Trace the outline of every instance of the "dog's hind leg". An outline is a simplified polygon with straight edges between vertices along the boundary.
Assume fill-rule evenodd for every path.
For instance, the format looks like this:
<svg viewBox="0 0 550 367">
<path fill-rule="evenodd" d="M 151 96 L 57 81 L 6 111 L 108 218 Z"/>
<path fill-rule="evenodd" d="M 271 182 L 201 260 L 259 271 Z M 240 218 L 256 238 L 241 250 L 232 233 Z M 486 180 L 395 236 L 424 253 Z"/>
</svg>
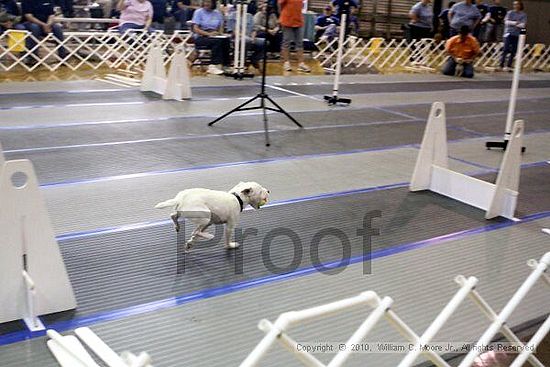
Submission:
<svg viewBox="0 0 550 367">
<path fill-rule="evenodd" d="M 172 214 L 171 213 L 171 218 L 174 223 L 176 232 L 179 232 L 180 230 L 180 226 L 178 220 L 180 216 L 179 211 L 178 213 L 177 211 Z"/>
<path fill-rule="evenodd" d="M 204 229 L 205 230 L 210 224 L 210 220 L 206 218 L 203 218 L 198 220 L 196 219 L 192 221 L 198 225 L 192 233 L 188 241 L 186 242 L 185 249 L 187 251 L 191 249 L 197 239 L 197 237 L 201 237 L 200 235 Z"/>
</svg>

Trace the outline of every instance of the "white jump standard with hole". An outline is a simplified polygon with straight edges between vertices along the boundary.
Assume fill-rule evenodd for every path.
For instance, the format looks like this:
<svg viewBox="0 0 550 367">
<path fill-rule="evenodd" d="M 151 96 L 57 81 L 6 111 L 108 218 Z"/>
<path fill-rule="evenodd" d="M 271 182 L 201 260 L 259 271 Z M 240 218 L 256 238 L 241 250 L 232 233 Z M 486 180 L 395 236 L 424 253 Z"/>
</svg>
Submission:
<svg viewBox="0 0 550 367">
<path fill-rule="evenodd" d="M 413 174 L 410 185 L 410 191 L 429 190 L 487 211 L 484 218 L 489 219 L 500 216 L 513 220 L 517 202 L 520 172 L 522 143 L 524 128 L 523 121 L 519 120 L 514 123 L 511 136 L 501 164 L 496 183 L 494 184 L 450 170 L 448 166 L 448 152 L 447 148 L 445 106 L 442 102 L 435 102 L 432 106 Z"/>
<path fill-rule="evenodd" d="M 54 233 L 32 164 L 29 160 L 21 160 L 5 161 L 0 145 L 0 301 L 0 323 L 23 319 L 30 331 L 45 329 L 38 316 L 77 308 L 76 300 Z"/>
<path fill-rule="evenodd" d="M 150 47 L 140 88 L 141 92 L 150 91 L 162 95 L 163 99 L 171 99 L 180 101 L 183 99 L 191 99 L 190 77 L 185 52 L 182 46 L 178 46 L 172 59 L 167 78 L 164 64 L 164 60 L 162 54 L 162 48 L 158 42 L 154 42 Z"/>
</svg>

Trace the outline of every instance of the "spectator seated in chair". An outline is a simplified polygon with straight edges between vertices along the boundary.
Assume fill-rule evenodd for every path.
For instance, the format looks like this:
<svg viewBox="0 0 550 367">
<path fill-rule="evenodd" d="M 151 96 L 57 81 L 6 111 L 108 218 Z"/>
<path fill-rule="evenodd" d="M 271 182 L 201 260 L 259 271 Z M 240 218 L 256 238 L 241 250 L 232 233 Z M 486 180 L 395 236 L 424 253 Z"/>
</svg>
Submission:
<svg viewBox="0 0 550 367">
<path fill-rule="evenodd" d="M 467 78 L 472 78 L 474 75 L 474 69 L 473 64 L 475 57 L 480 53 L 480 46 L 476 38 L 471 35 L 469 26 L 463 25 L 460 30 L 460 34 L 449 39 L 446 43 L 445 48 L 449 55 L 448 59 L 444 65 L 442 72 L 444 75 L 455 76 L 458 64 L 463 68 L 461 76 Z"/>
<path fill-rule="evenodd" d="M 54 5 L 52 0 L 23 0 L 21 5 L 24 16 L 26 20 L 24 24 L 25 27 L 37 40 L 51 33 L 61 42 L 64 40 L 63 31 L 61 25 L 54 22 L 55 13 L 54 12 Z M 30 50 L 36 46 L 36 41 L 31 37 L 27 37 L 26 47 Z M 58 54 L 60 58 L 65 58 L 67 53 L 64 47 L 58 47 Z M 36 48 L 33 53 L 38 57 L 38 48 Z M 35 59 L 29 58 L 30 63 L 34 63 Z"/>
<path fill-rule="evenodd" d="M 265 28 L 266 20 L 265 18 L 267 13 L 267 6 L 264 2 L 264 4 L 260 5 L 259 11 L 254 15 L 253 19 L 254 25 L 254 29 L 256 32 L 256 37 L 266 39 L 268 43 L 268 52 L 276 53 L 280 52 L 282 39 L 282 34 L 279 25 L 277 15 L 274 13 L 269 14 L 268 29 Z"/>
<path fill-rule="evenodd" d="M 326 42 L 330 42 L 337 36 L 338 32 L 338 28 L 340 21 L 333 13 L 332 6 L 328 5 L 324 9 L 324 13 L 317 17 L 315 24 L 315 30 L 316 32 L 315 37 L 315 41 L 322 40 Z"/>
<path fill-rule="evenodd" d="M 21 19 L 21 12 L 15 0 L 0 0 L 0 34 L 9 29 L 25 30 L 25 27 L 20 23 Z"/>
<path fill-rule="evenodd" d="M 153 8 L 152 25 L 153 29 L 159 29 L 164 30 L 165 19 L 167 15 L 167 0 L 150 0 Z"/>
<path fill-rule="evenodd" d="M 247 14 L 246 36 L 245 41 L 246 47 L 246 51 L 251 51 L 250 64 L 256 69 L 260 70 L 260 61 L 262 58 L 265 45 L 265 38 L 258 38 L 255 30 L 254 29 L 254 22 L 253 17 L 249 14 Z M 228 32 L 234 34 L 235 30 L 236 20 L 236 7 L 232 7 L 228 14 L 227 21 L 227 28 Z"/>
<path fill-rule="evenodd" d="M 196 48 L 207 48 L 211 50 L 211 60 L 208 69 L 208 73 L 218 75 L 224 73 L 222 66 L 229 66 L 230 62 L 230 38 L 223 34 L 223 17 L 221 13 L 215 9 L 215 3 L 211 0 L 203 0 L 202 7 L 194 12 L 192 23 Z"/>
<path fill-rule="evenodd" d="M 151 3 L 147 0 L 118 0 L 117 8 L 121 13 L 120 17 L 119 32 L 123 34 L 130 29 L 143 29 L 150 30 L 150 28 L 153 16 L 153 8 Z"/>
<path fill-rule="evenodd" d="M 172 13 L 177 23 L 177 29 L 188 29 L 188 23 L 193 17 L 194 13 L 199 7 L 192 4 L 192 0 L 174 0 L 172 4 Z"/>
</svg>

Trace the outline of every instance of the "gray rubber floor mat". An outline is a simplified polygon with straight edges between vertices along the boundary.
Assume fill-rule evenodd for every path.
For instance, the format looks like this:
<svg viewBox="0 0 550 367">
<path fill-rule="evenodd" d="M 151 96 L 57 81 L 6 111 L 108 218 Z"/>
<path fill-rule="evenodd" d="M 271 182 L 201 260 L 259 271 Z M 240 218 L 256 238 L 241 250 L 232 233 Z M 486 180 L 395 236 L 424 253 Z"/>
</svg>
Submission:
<svg viewBox="0 0 550 367">
<path fill-rule="evenodd" d="M 263 130 L 263 122 L 260 116 L 256 115 L 230 116 L 212 127 L 206 125 L 214 119 L 210 117 L 187 117 L 183 115 L 169 119 L 153 120 L 92 125 L 86 125 L 29 129 L 0 130 L 0 140 L 5 150 L 64 145 L 125 141 L 184 136 L 246 133 L 252 131 Z M 389 112 L 373 108 L 348 109 L 318 112 L 309 112 L 293 113 L 292 115 L 307 128 L 325 126 L 341 125 L 359 123 L 375 123 L 391 121 L 407 120 L 408 118 Z M 287 130 L 296 128 L 285 115 L 274 113 L 269 115 L 269 129 Z"/>
<path fill-rule="evenodd" d="M 391 145 L 415 144 L 421 141 L 423 130 L 423 124 L 397 123 L 390 127 L 383 125 L 360 126 L 343 129 L 302 130 L 280 131 L 271 134 L 272 143 L 269 149 L 265 147 L 263 134 L 204 137 L 200 139 L 172 141 L 155 141 L 137 144 L 127 144 L 111 146 L 99 146 L 40 152 L 6 153 L 6 159 L 28 158 L 34 163 L 40 184 L 96 178 L 115 175 L 132 174 L 152 171 L 171 170 L 203 165 L 244 161 L 278 157 L 288 157 L 311 154 L 326 153 L 385 147 Z M 467 132 L 450 130 L 447 135 L 450 140 L 472 136 Z"/>
<path fill-rule="evenodd" d="M 15 107 L 23 107 L 77 104 L 112 103 L 139 102 L 148 102 L 162 99 L 162 96 L 151 92 L 141 92 L 135 89 L 124 90 L 84 93 L 49 93 L 45 92 L 2 95 L 2 103 L 0 110 Z M 193 99 L 240 98 L 243 97 L 252 97 L 259 93 L 259 86 L 224 86 L 223 88 L 209 87 L 192 87 Z M 279 90 L 274 90 L 269 93 L 275 97 L 287 96 L 290 93 Z"/>
<path fill-rule="evenodd" d="M 508 106 L 508 100 L 502 101 L 487 101 L 479 102 L 457 103 L 446 103 L 446 110 L 447 116 L 458 116 L 481 115 L 493 112 L 499 112 L 506 113 Z M 550 107 L 550 98 L 546 95 L 541 95 L 540 98 L 526 99 L 517 99 L 516 113 L 527 111 L 548 110 Z M 386 110 L 404 113 L 423 119 L 427 118 L 429 114 L 429 108 L 423 108 L 419 105 L 404 105 L 402 106 L 391 106 L 386 108 Z"/>
<path fill-rule="evenodd" d="M 427 83 L 421 82 L 395 83 L 376 83 L 354 84 L 342 84 L 339 89 L 339 93 L 343 95 L 347 94 L 370 93 L 386 93 L 390 92 L 403 93 L 450 90 L 457 89 L 509 89 L 511 85 L 511 81 L 457 81 L 453 80 L 449 82 L 431 82 Z M 285 85 L 283 88 L 291 91 L 309 95 L 331 94 L 332 90 L 332 85 Z M 550 87 L 550 81 L 543 80 L 539 81 L 520 81 L 519 88 L 546 88 Z"/>
<path fill-rule="evenodd" d="M 315 255 L 320 262 L 345 261 L 350 257 L 363 255 L 363 237 L 357 236 L 357 230 L 363 227 L 363 219 L 370 211 L 381 210 L 381 218 L 373 220 L 373 227 L 380 228 L 380 236 L 373 238 L 372 251 L 386 249 L 398 244 L 403 244 L 498 222 L 484 220 L 482 211 L 430 192 L 409 193 L 407 189 L 389 190 L 329 198 L 271 207 L 255 211 L 244 211 L 239 228 L 245 231 L 257 230 L 257 234 L 246 238 L 242 247 L 235 251 L 227 251 L 220 240 L 223 228 L 219 225 L 209 231 L 217 237 L 209 243 L 197 243 L 190 253 L 184 254 L 176 243 L 184 244 L 184 233 L 189 234 L 192 229 L 189 225 L 177 237 L 172 224 L 61 241 L 60 246 L 79 305 L 76 315 L 82 316 L 162 299 L 237 282 L 271 275 L 280 271 L 287 272 L 293 270 L 289 265 L 295 261 L 296 268 L 310 267 Z M 311 254 L 313 237 L 326 234 L 319 243 L 317 255 Z M 289 233 L 297 238 L 294 246 L 289 237 Z M 274 235 L 272 244 L 265 239 Z M 349 245 L 343 246 L 340 241 L 350 241 Z M 338 236 L 346 238 L 338 241 Z M 344 246 L 349 252 L 343 251 Z"/>
<path fill-rule="evenodd" d="M 548 227 L 550 222 L 548 218 L 459 238 L 443 243 L 387 256 L 374 261 L 372 275 L 364 276 L 361 263 L 353 264 L 340 274 L 329 276 L 320 273 L 284 280 L 204 299 L 196 300 L 162 310 L 91 325 L 92 329 L 117 352 L 125 350 L 150 352 L 154 365 L 159 367 L 238 366 L 264 335 L 256 326 L 262 317 L 274 321 L 281 312 L 303 309 L 352 296 L 367 290 L 374 290 L 381 296 L 391 296 L 395 302 L 392 308 L 417 333 L 422 333 L 458 289 L 452 279 L 458 274 L 477 277 L 481 280 L 476 288 L 496 311 L 505 304 L 530 272 L 525 259 L 538 258 L 547 250 L 547 240 L 540 232 L 540 227 Z M 358 307 L 347 312 L 291 328 L 290 335 L 299 342 L 325 341 L 338 343 L 346 340 L 370 312 L 368 308 Z M 474 304 L 466 299 L 438 334 L 436 341 L 470 342 L 478 338 L 489 323 Z M 15 344 L 0 346 L 0 354 L 6 367 L 53 367 L 57 366 L 46 346 L 46 338 L 40 337 Z M 512 315 L 507 324 L 512 327 L 539 317 L 548 303 L 550 296 L 544 283 L 539 281 Z M 348 364 L 354 367 L 368 365 L 394 367 L 404 354 L 359 354 L 353 355 Z M 272 367 L 297 366 L 295 359 L 279 345 L 275 345 L 260 365 Z M 384 319 L 372 331 L 366 341 L 404 342 L 403 337 L 390 327 Z M 315 354 L 324 362 L 333 354 Z"/>
</svg>

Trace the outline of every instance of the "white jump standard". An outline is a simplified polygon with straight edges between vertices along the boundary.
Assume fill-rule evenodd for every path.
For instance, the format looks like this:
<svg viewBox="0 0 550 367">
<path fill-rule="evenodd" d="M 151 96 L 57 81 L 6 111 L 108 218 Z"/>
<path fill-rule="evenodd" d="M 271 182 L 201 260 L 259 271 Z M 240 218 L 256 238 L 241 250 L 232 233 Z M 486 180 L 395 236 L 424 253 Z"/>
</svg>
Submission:
<svg viewBox="0 0 550 367">
<path fill-rule="evenodd" d="M 180 100 L 191 98 L 190 75 L 185 52 L 182 46 L 177 47 L 169 68 L 168 76 L 167 77 L 161 48 L 157 41 L 152 43 L 147 58 L 140 89 L 142 92 L 149 91 L 162 95 L 162 99 Z"/>
<path fill-rule="evenodd" d="M 510 100 L 507 113 L 507 117 L 504 138 L 503 142 L 486 142 L 486 149 L 498 148 L 506 150 L 512 134 L 513 122 L 517 100 L 517 94 L 519 83 L 519 79 L 522 67 L 523 53 L 526 37 L 526 30 L 522 29 L 520 32 L 515 60 L 514 71 L 512 82 Z M 522 147 L 522 152 L 524 152 L 526 148 Z"/>
<path fill-rule="evenodd" d="M 342 57 L 345 40 L 345 36 L 347 24 L 347 18 L 349 15 L 350 2 L 347 0 L 341 5 L 342 9 L 341 20 L 340 25 L 338 43 L 337 57 L 335 73 L 333 89 L 333 94 L 330 96 L 323 96 L 329 105 L 344 104 L 350 104 L 352 99 L 346 98 L 342 98 L 338 97 L 339 89 L 339 83 L 341 71 L 342 63 L 343 62 Z"/>
<path fill-rule="evenodd" d="M 518 121 L 514 123 L 507 149 L 503 158 L 495 185 L 494 184 L 450 170 L 448 166 L 445 107 L 442 102 L 435 102 L 432 106 L 413 174 L 409 188 L 412 191 L 429 190 L 487 211 L 484 218 L 489 219 L 500 216 L 513 220 L 517 202 L 520 172 L 521 152 L 524 128 L 523 121 Z"/>
<path fill-rule="evenodd" d="M 37 316 L 58 312 L 76 309 L 76 300 L 54 233 L 32 164 L 29 160 L 21 160 L 5 161 L 0 146 L 0 301 L 0 323 L 23 319 L 29 330 L 33 331 L 45 329 Z"/>
</svg>

